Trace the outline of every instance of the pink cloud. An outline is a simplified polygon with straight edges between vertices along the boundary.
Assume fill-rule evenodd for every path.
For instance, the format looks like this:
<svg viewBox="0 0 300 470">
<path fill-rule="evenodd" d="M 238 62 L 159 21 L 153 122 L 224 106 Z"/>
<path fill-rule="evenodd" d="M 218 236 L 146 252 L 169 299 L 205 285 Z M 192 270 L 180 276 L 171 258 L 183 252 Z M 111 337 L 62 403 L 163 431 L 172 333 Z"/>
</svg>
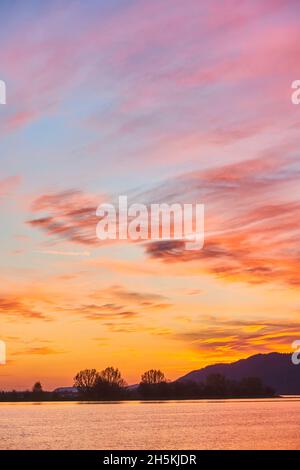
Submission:
<svg viewBox="0 0 300 470">
<path fill-rule="evenodd" d="M 185 174 L 177 178 L 169 180 L 147 192 L 136 195 L 131 199 L 149 205 L 155 202 L 204 203 L 206 207 L 206 229 L 204 250 L 198 251 L 185 250 L 185 243 L 180 241 L 162 241 L 150 242 L 144 246 L 147 256 L 173 263 L 199 261 L 199 271 L 204 270 L 218 276 L 250 282 L 263 282 L 276 281 L 286 283 L 294 286 L 298 285 L 299 255 L 298 249 L 300 234 L 295 222 L 300 216 L 300 205 L 297 198 L 299 175 L 295 159 L 288 156 L 288 147 L 281 151 L 264 153 L 264 157 L 212 169 Z M 29 221 L 31 226 L 43 229 L 47 234 L 56 236 L 58 240 L 67 240 L 78 243 L 98 246 L 95 231 L 98 220 L 90 198 L 78 191 L 42 196 L 33 203 L 34 212 L 46 211 L 45 216 Z"/>
</svg>

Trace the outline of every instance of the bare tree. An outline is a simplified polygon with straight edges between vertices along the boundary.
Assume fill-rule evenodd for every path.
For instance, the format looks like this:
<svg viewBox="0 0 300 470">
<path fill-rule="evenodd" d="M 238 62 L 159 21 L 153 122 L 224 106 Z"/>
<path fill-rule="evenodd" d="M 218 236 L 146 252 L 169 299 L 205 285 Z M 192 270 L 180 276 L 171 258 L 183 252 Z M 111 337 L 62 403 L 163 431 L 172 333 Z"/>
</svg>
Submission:
<svg viewBox="0 0 300 470">
<path fill-rule="evenodd" d="M 88 393 L 92 391 L 94 388 L 98 378 L 99 378 L 99 374 L 96 369 L 87 369 L 80 371 L 74 378 L 74 387 L 77 387 L 80 391 L 84 393 Z"/>
<path fill-rule="evenodd" d="M 157 384 L 164 383 L 167 381 L 163 372 L 159 370 L 151 369 L 142 374 L 141 379 L 141 384 Z"/>
<path fill-rule="evenodd" d="M 99 379 L 104 382 L 108 383 L 109 385 L 116 386 L 120 388 L 122 388 L 126 386 L 127 385 L 123 378 L 122 379 L 121 373 L 118 368 L 110 367 L 105 368 L 107 369 L 102 370 L 99 376 Z"/>
<path fill-rule="evenodd" d="M 99 375 L 95 384 L 95 395 L 98 399 L 102 399 L 107 400 L 124 397 L 126 393 L 126 383 L 123 379 L 118 368 L 108 367 L 101 371 Z"/>
</svg>

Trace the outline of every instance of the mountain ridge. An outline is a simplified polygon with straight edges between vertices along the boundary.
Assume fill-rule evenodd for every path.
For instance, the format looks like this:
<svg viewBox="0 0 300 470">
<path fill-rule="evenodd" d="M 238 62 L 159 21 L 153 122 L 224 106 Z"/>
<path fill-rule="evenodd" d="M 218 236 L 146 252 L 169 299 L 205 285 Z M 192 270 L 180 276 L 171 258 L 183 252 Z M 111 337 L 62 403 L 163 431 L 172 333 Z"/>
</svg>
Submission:
<svg viewBox="0 0 300 470">
<path fill-rule="evenodd" d="M 278 394 L 295 395 L 300 394 L 300 369 L 291 362 L 291 354 L 285 353 L 272 352 L 265 354 L 261 353 L 253 355 L 247 358 L 238 360 L 231 363 L 219 363 L 207 366 L 203 368 L 194 370 L 177 379 L 176 382 L 203 382 L 210 374 L 220 374 L 231 380 L 240 380 L 247 377 L 259 377 L 265 385 L 272 387 Z"/>
</svg>

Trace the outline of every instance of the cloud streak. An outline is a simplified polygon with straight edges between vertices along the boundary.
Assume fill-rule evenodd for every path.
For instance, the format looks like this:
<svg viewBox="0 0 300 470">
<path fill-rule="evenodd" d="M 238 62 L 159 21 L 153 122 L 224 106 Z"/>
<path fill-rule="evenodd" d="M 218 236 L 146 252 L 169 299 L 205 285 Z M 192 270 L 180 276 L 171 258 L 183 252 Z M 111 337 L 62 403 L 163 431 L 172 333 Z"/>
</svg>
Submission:
<svg viewBox="0 0 300 470">
<path fill-rule="evenodd" d="M 259 352 L 263 353 L 272 352 L 274 348 L 285 351 L 290 349 L 291 345 L 295 338 L 299 336 L 300 330 L 300 323 L 292 320 L 288 322 L 284 320 L 272 321 L 261 320 L 257 321 L 215 318 L 213 325 L 211 319 L 207 322 L 203 321 L 203 325 L 200 330 L 188 331 L 180 333 L 174 335 L 175 338 L 184 341 L 193 349 L 204 355 L 209 354 L 213 356 L 218 357 L 223 354 L 226 359 L 232 355 L 233 357 L 237 353 L 241 356 L 248 356 Z"/>
<path fill-rule="evenodd" d="M 280 149 L 264 152 L 262 156 L 254 159 L 182 175 L 174 179 L 169 180 L 147 192 L 134 196 L 133 201 L 147 204 L 158 203 L 205 203 L 206 212 L 205 229 L 205 246 L 201 251 L 186 250 L 184 242 L 178 241 L 156 241 L 143 244 L 147 256 L 168 263 L 186 263 L 191 261 L 199 263 L 199 272 L 203 271 L 233 280 L 252 283 L 281 282 L 295 287 L 299 285 L 298 275 L 300 254 L 299 249 L 300 232 L 295 222 L 300 216 L 300 205 L 298 201 L 300 172 L 296 159 L 292 156 L 290 148 L 285 146 Z M 66 191 L 62 193 L 41 196 L 35 200 L 32 207 L 35 212 L 44 211 L 47 215 L 27 222 L 33 227 L 38 227 L 56 239 L 94 246 L 101 245 L 94 235 L 98 220 L 95 215 L 96 197 L 86 196 L 80 191 Z"/>
</svg>

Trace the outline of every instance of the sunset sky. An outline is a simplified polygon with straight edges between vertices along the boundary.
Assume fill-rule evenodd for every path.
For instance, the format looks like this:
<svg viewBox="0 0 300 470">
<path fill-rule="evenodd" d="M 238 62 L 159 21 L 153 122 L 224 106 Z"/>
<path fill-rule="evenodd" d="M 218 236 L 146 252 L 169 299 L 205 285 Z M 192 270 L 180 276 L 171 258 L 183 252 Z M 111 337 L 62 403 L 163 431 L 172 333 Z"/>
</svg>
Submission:
<svg viewBox="0 0 300 470">
<path fill-rule="evenodd" d="M 7 364 L 0 367 L 0 389 L 25 389 L 39 379 L 47 390 L 70 384 L 78 369 L 118 366 L 129 384 L 137 382 L 142 372 L 150 368 L 161 368 L 170 380 L 208 364 L 239 359 L 258 352 L 291 351 L 291 343 L 300 337 L 300 224 L 300 176 L 299 149 L 300 107 L 291 103 L 291 82 L 300 78 L 300 2 L 295 0 L 202 1 L 188 0 L 102 0 L 76 1 L 0 0 L 0 78 L 7 83 L 7 105 L 0 105 L 0 203 L 1 217 L 0 338 L 7 344 Z M 135 202 L 205 203 L 205 245 L 202 251 L 187 251 L 183 243 L 174 241 L 100 242 L 96 237 L 96 207 L 102 202 L 111 202 L 124 193 Z"/>
</svg>

